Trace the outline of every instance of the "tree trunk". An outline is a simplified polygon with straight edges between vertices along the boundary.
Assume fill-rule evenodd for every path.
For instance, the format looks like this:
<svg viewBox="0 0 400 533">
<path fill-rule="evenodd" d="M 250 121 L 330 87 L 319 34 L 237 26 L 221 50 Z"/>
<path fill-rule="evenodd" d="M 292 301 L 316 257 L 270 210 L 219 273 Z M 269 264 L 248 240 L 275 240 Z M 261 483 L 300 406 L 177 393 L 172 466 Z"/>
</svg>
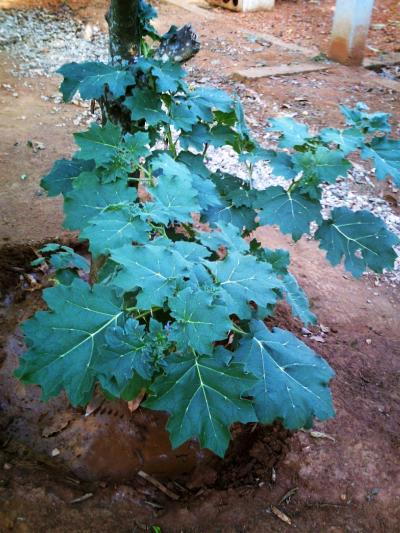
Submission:
<svg viewBox="0 0 400 533">
<path fill-rule="evenodd" d="M 109 46 L 112 64 L 122 64 L 127 62 L 134 56 L 139 54 L 140 42 L 139 4 L 139 0 L 111 0 L 109 9 L 106 15 L 106 19 L 109 27 Z"/>
</svg>

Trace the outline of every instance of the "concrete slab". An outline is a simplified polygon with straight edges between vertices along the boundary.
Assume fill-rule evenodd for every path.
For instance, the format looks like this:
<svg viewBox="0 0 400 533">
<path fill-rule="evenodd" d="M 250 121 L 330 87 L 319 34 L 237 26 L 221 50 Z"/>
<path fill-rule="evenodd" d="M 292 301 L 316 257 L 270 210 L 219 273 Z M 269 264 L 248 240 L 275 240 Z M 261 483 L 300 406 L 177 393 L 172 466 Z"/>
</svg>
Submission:
<svg viewBox="0 0 400 533">
<path fill-rule="evenodd" d="M 171 4 L 183 9 L 203 18 L 208 19 L 214 18 L 219 15 L 210 8 L 209 4 L 202 0 L 163 0 L 164 3 Z"/>
<path fill-rule="evenodd" d="M 365 71 L 367 80 L 374 85 L 392 90 L 393 91 L 400 92 L 400 82 L 398 81 L 383 77 L 383 76 L 375 72 L 369 71 Z"/>
<path fill-rule="evenodd" d="M 271 42 L 272 44 L 291 51 L 295 52 L 300 53 L 305 56 L 311 58 L 316 56 L 321 51 L 316 47 L 305 47 L 296 43 L 288 42 L 280 38 L 268 33 L 249 32 L 248 30 L 242 32 L 244 35 Z"/>
<path fill-rule="evenodd" d="M 363 66 L 368 69 L 372 69 L 372 70 L 381 68 L 387 66 L 395 65 L 400 64 L 400 52 L 395 52 L 391 53 L 383 54 L 376 58 L 366 58 L 363 62 Z"/>
<path fill-rule="evenodd" d="M 252 80 L 266 77 L 277 76 L 286 76 L 317 71 L 325 70 L 333 68 L 337 65 L 333 63 L 319 63 L 316 62 L 312 63 L 304 63 L 266 67 L 252 68 L 238 71 L 233 73 L 232 77 L 237 80 L 243 81 L 244 80 Z"/>
</svg>

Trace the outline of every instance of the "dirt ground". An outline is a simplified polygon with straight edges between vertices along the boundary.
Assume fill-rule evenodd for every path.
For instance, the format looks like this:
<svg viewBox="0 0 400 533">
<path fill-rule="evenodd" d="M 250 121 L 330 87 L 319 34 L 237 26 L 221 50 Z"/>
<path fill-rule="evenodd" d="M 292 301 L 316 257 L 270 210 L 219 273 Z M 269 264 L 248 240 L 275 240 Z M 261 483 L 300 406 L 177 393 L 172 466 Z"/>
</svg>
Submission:
<svg viewBox="0 0 400 533">
<path fill-rule="evenodd" d="M 13 58 L 0 54 L 0 213 L 0 276 L 2 293 L 0 311 L 0 338 L 4 346 L 0 379 L 0 532 L 35 533 L 152 531 L 151 526 L 160 526 L 163 532 L 281 532 L 288 531 L 332 533 L 397 532 L 400 528 L 400 318 L 400 289 L 371 275 L 355 281 L 340 268 L 331 268 L 314 242 L 304 238 L 294 245 L 272 228 L 260 228 L 259 235 L 266 246 L 287 248 L 292 254 L 292 271 L 308 294 L 313 309 L 326 332 L 321 343 L 303 336 L 300 324 L 282 307 L 272 324 L 289 328 L 328 360 L 337 375 L 332 385 L 337 417 L 314 428 L 326 436 L 301 432 L 290 436 L 280 428 L 234 428 L 235 439 L 224 463 L 199 452 L 194 444 L 172 453 L 167 447 L 161 419 L 141 410 L 135 416 L 136 428 L 150 424 L 158 428 L 157 443 L 146 441 L 145 433 L 134 430 L 123 404 L 99 404 L 91 417 L 69 407 L 63 397 L 41 405 L 36 388 L 21 386 L 10 376 L 24 345 L 17 325 L 41 305 L 40 291 L 30 292 L 25 273 L 38 243 L 71 238 L 63 231 L 60 200 L 45 198 L 38 183 L 55 159 L 72 154 L 71 133 L 77 129 L 73 122 L 83 108 L 54 103 L 59 78 L 16 79 L 10 74 Z M 192 22 L 204 47 L 188 66 L 191 78 L 239 92 L 256 135 L 264 136 L 260 123 L 286 109 L 315 127 L 342 124 L 338 104 L 365 101 L 373 111 L 393 112 L 395 125 L 400 117 L 400 92 L 382 86 L 376 73 L 359 68 L 336 67 L 328 71 L 239 83 L 230 78 L 233 70 L 262 63 L 275 64 L 304 61 L 302 53 L 273 45 L 260 50 L 245 34 L 264 33 L 322 52 L 326 51 L 334 1 L 294 2 L 281 0 L 273 12 L 254 15 L 229 13 L 218 9 L 195 12 L 159 1 L 161 30 L 174 23 Z M 384 23 L 386 28 L 372 31 L 368 42 L 373 49 L 398 52 L 399 1 L 377 0 L 373 24 Z M 81 19 L 102 25 L 106 1 L 71 0 L 67 2 Z M 135 474 L 138 465 L 161 481 L 180 498 L 176 502 Z M 57 8 L 61 1 L 0 0 L 0 8 L 43 6 Z M 276 506 L 292 520 L 291 527 L 274 514 L 271 506 Z M 42 142 L 44 150 L 33 151 L 26 141 Z M 389 185 L 380 185 L 376 194 L 386 195 Z M 155 461 L 146 458 L 151 449 L 159 453 Z M 390 193 L 399 205 L 400 196 L 390 188 Z M 317 326 L 311 332 L 321 334 Z M 193 471 L 194 460 L 200 466 Z"/>
</svg>

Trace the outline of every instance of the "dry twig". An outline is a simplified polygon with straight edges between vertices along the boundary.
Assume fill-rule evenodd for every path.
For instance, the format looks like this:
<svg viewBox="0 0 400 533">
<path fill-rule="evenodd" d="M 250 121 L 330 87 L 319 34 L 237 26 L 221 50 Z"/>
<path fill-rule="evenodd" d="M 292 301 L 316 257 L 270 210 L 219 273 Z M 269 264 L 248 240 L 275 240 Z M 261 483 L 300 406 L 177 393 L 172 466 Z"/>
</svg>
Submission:
<svg viewBox="0 0 400 533">
<path fill-rule="evenodd" d="M 152 484 L 161 491 L 169 497 L 174 500 L 179 500 L 180 496 L 170 490 L 157 480 L 148 474 L 141 470 L 138 473 L 138 475 Z"/>
</svg>

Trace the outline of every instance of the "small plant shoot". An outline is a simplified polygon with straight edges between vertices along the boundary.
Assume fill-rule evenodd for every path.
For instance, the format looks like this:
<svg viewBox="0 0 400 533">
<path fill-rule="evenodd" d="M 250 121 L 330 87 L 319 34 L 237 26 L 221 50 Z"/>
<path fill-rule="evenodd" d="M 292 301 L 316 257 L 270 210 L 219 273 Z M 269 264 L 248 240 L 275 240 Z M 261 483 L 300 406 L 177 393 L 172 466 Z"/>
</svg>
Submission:
<svg viewBox="0 0 400 533">
<path fill-rule="evenodd" d="M 276 225 L 296 241 L 314 227 L 313 235 L 333 266 L 341 264 L 357 278 L 368 269 L 378 273 L 395 265 L 397 237 L 372 213 L 337 206 L 327 218 L 322 215 L 321 200 L 322 185 L 347 176 L 351 163 L 347 156 L 356 151 L 373 163 L 377 179 L 391 178 L 400 187 L 400 142 L 390 138 L 389 114 L 371 113 L 360 103 L 354 109 L 342 108 L 348 126 L 343 130 L 326 128 L 313 135 L 307 126 L 288 118 L 270 119 L 268 129 L 277 133 L 277 149 L 264 149 L 251 137 L 239 99 L 219 89 L 189 86 L 181 65 L 154 54 L 148 38 L 159 39 L 149 22 L 155 12 L 141 1 L 143 32 L 141 52 L 132 62 L 66 64 L 58 71 L 65 77 L 60 88 L 66 103 L 79 91 L 82 98 L 98 101 L 102 111 L 102 124 L 92 124 L 88 130 L 74 134 L 77 150 L 71 160 L 58 160 L 41 184 L 50 196 L 63 195 L 66 230 L 79 231 L 79 239 L 88 245 L 91 263 L 70 248 L 57 245 L 46 245 L 38 262 L 49 260 L 55 272 L 53 286 L 44 291 L 45 309 L 23 324 L 27 349 L 15 374 L 23 383 L 40 385 L 44 401 L 64 391 L 74 406 L 88 405 L 96 387 L 108 397 L 131 401 L 145 391 L 144 407 L 169 413 L 167 428 L 174 448 L 191 438 L 223 458 L 230 440 L 230 427 L 234 422 L 270 424 L 279 419 L 287 429 L 311 428 L 314 419 L 325 420 L 335 415 L 329 384 L 334 374 L 328 363 L 289 331 L 268 327 L 263 319 L 273 316 L 278 302 L 286 299 L 296 317 L 306 324 L 316 322 L 304 292 L 289 270 L 288 252 L 263 248 L 253 232 L 259 225 Z M 247 180 L 208 169 L 207 147 L 220 148 L 229 145 L 249 171 Z M 253 187 L 251 173 L 256 162 L 267 161 L 276 175 L 286 178 L 287 186 L 272 186 L 260 191 Z"/>
</svg>

